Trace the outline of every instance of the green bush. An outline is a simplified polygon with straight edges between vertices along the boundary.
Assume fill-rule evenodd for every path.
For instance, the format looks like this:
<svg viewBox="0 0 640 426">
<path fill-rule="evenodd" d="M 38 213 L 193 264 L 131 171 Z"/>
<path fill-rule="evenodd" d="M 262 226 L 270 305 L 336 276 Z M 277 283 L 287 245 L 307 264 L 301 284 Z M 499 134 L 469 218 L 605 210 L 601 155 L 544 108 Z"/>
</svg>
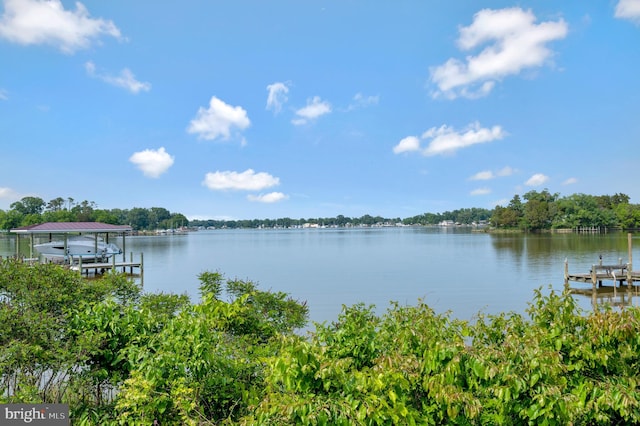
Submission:
<svg viewBox="0 0 640 426">
<path fill-rule="evenodd" d="M 307 307 L 282 293 L 260 291 L 253 282 L 225 279 L 220 273 L 201 273 L 201 302 L 193 304 L 185 295 L 147 294 L 121 274 L 107 274 L 103 279 L 87 281 L 76 273 L 54 265 L 28 265 L 5 259 L 0 265 L 0 403 L 69 403 L 74 425 L 117 425 L 150 424 L 155 418 L 165 425 L 243 424 L 286 425 L 385 425 L 389 424 L 462 425 L 587 425 L 640 424 L 640 333 L 640 308 L 581 310 L 570 294 L 537 290 L 526 313 L 479 314 L 472 323 L 452 319 L 449 314 L 437 314 L 421 300 L 413 307 L 392 303 L 383 315 L 376 315 L 373 306 L 346 306 L 333 324 L 317 324 L 307 337 L 295 333 L 306 323 Z"/>
</svg>

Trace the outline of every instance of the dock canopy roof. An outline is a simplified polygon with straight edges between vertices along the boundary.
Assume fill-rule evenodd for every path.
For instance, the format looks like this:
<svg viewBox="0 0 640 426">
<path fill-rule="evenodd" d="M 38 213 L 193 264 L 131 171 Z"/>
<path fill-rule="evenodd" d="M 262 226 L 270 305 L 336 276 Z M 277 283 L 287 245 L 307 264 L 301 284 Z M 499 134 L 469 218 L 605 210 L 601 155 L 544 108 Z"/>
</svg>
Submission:
<svg viewBox="0 0 640 426">
<path fill-rule="evenodd" d="M 33 234 L 56 233 L 121 233 L 132 231 L 132 227 L 128 225 L 115 225 L 96 222 L 48 222 L 46 223 L 32 225 L 11 229 L 10 232 L 21 234 Z"/>
</svg>

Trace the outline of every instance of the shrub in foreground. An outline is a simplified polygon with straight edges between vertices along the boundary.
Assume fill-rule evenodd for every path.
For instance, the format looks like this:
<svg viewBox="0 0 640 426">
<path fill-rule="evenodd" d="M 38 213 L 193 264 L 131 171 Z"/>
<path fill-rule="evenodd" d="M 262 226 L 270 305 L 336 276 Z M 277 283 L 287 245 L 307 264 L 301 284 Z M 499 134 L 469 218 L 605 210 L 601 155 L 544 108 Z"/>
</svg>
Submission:
<svg viewBox="0 0 640 426">
<path fill-rule="evenodd" d="M 383 315 L 376 315 L 373 306 L 346 306 L 334 323 L 317 325 L 306 337 L 294 332 L 307 323 L 307 305 L 290 299 L 286 294 L 259 290 L 253 282 L 225 279 L 220 273 L 201 273 L 201 302 L 192 304 L 185 295 L 145 294 L 122 275 L 107 274 L 103 279 L 88 281 L 75 273 L 53 265 L 30 266 L 7 260 L 0 263 L 0 403 L 69 403 L 74 425 L 127 425 L 150 424 L 157 419 L 164 425 L 240 424 L 287 425 L 379 425 L 383 424 L 482 425 L 559 425 L 640 424 L 640 333 L 640 308 L 581 310 L 570 294 L 537 290 L 526 314 L 479 315 L 472 323 L 452 319 L 449 314 L 437 314 L 422 300 L 412 307 L 392 303 Z"/>
</svg>

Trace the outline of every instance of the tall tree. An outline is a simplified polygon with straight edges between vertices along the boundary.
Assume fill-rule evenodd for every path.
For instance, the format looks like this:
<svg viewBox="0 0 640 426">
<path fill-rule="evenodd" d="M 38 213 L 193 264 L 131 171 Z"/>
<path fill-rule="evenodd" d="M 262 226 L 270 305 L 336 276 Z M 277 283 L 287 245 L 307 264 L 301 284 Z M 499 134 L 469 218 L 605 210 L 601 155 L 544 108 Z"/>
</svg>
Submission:
<svg viewBox="0 0 640 426">
<path fill-rule="evenodd" d="M 43 198 L 27 196 L 29 197 L 24 197 L 19 201 L 17 201 L 11 204 L 10 207 L 15 210 L 22 215 L 39 214 L 43 212 L 45 205 Z"/>
</svg>

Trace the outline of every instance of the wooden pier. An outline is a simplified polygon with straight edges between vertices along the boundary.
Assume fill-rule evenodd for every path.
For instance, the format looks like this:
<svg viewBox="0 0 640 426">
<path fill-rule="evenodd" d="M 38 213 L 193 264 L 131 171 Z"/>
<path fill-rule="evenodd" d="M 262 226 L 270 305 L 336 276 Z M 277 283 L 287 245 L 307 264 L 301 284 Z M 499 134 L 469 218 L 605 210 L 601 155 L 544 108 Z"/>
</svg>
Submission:
<svg viewBox="0 0 640 426">
<path fill-rule="evenodd" d="M 140 253 L 139 259 L 138 261 L 134 261 L 133 253 L 131 253 L 129 261 L 124 260 L 124 255 L 122 261 L 116 261 L 116 256 L 113 255 L 110 262 L 83 262 L 82 257 L 70 259 L 70 269 L 77 271 L 82 275 L 89 275 L 90 271 L 95 275 L 101 274 L 107 271 L 115 271 L 120 270 L 124 273 L 127 273 L 131 276 L 139 277 L 141 287 L 144 283 L 144 268 L 143 253 Z"/>
<path fill-rule="evenodd" d="M 611 281 L 614 286 L 621 285 L 626 282 L 628 286 L 632 286 L 634 282 L 640 281 L 640 271 L 632 271 L 629 264 L 616 264 L 610 265 L 596 264 L 592 265 L 591 270 L 586 273 L 570 273 L 568 270 L 568 261 L 565 259 L 565 271 L 564 276 L 565 286 L 568 286 L 570 282 L 591 283 L 593 290 L 603 286 L 603 281 Z"/>
<path fill-rule="evenodd" d="M 614 298 L 617 298 L 618 288 L 622 289 L 624 282 L 627 288 L 623 291 L 628 294 L 630 301 L 633 294 L 638 295 L 638 288 L 633 284 L 640 281 L 640 271 L 633 271 L 632 262 L 632 234 L 628 234 L 628 262 L 624 264 L 620 258 L 616 264 L 603 264 L 601 256 L 597 264 L 593 264 L 588 272 L 584 273 L 570 273 L 569 270 L 568 260 L 565 260 L 564 271 L 564 286 L 573 293 L 585 295 L 590 292 L 595 301 L 599 293 L 613 293 Z M 569 288 L 570 282 L 584 283 L 591 284 L 591 290 Z M 604 282 L 611 282 L 613 286 L 605 286 Z"/>
</svg>

